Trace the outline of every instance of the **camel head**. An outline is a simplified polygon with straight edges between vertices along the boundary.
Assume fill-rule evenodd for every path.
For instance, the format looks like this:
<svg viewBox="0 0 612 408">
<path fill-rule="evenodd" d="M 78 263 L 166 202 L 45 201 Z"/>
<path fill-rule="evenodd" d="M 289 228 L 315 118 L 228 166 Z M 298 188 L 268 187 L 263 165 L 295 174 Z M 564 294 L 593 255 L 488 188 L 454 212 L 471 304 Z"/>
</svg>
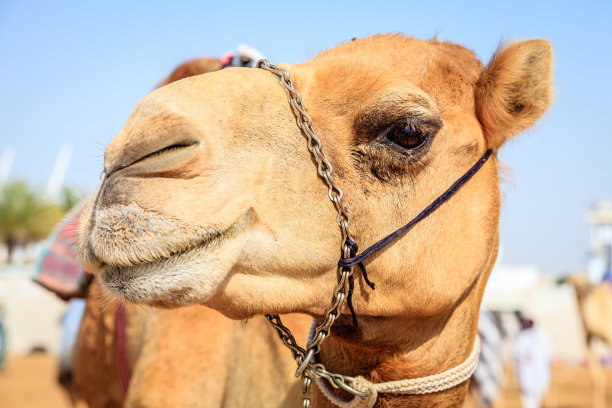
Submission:
<svg viewBox="0 0 612 408">
<path fill-rule="evenodd" d="M 102 181 L 80 224 L 79 247 L 81 261 L 94 270 L 108 290 L 123 300 L 166 307 L 203 303 L 237 319 L 264 313 L 302 312 L 323 315 L 336 282 L 341 239 L 334 209 L 282 87 L 276 77 L 262 69 L 232 68 L 181 80 L 156 90 L 139 102 L 124 127 L 106 148 Z M 377 35 L 339 45 L 300 65 L 280 65 L 290 72 L 328 157 L 350 215 L 351 232 L 362 249 L 408 222 L 476 162 L 488 148 L 496 152 L 512 136 L 534 124 L 551 103 L 551 45 L 543 39 L 515 43 L 499 50 L 485 69 L 470 50 L 451 43 L 418 40 L 398 35 Z M 497 164 L 494 156 L 453 198 L 389 247 L 367 261 L 369 276 L 377 285 L 372 292 L 356 270 L 357 281 L 353 300 L 358 316 L 432 316 L 447 311 L 475 287 L 477 304 L 497 254 L 500 196 Z"/>
</svg>

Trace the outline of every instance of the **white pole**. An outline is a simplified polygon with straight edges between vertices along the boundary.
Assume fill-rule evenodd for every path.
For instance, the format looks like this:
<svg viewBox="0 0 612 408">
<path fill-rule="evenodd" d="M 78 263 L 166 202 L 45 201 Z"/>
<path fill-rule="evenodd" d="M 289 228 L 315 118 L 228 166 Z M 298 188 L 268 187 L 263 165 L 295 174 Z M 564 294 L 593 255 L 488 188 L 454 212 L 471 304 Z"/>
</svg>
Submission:
<svg viewBox="0 0 612 408">
<path fill-rule="evenodd" d="M 16 154 L 15 149 L 9 146 L 4 148 L 0 157 L 0 188 L 7 182 L 13 165 Z"/>
<path fill-rule="evenodd" d="M 57 201 L 62 187 L 71 158 L 73 151 L 72 145 L 68 144 L 63 144 L 60 149 L 51 174 L 46 190 L 45 197 L 53 201 Z"/>
</svg>

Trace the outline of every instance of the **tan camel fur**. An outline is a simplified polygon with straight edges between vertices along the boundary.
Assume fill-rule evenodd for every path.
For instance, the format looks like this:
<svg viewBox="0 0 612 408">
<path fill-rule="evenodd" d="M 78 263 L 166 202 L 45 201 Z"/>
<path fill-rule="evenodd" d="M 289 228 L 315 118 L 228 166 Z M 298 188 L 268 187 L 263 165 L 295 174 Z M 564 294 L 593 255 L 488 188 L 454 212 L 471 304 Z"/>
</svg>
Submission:
<svg viewBox="0 0 612 408">
<path fill-rule="evenodd" d="M 117 358 L 116 325 L 115 318 L 116 304 L 98 283 L 94 282 L 90 287 L 87 296 L 87 302 L 73 351 L 73 373 L 74 389 L 79 399 L 84 400 L 91 408 L 114 407 L 121 407 L 125 398 L 119 374 L 119 367 Z"/>
<path fill-rule="evenodd" d="M 341 238 L 335 215 L 284 93 L 276 78 L 264 70 L 235 68 L 188 78 L 158 89 L 139 102 L 121 133 L 106 147 L 103 182 L 81 220 L 79 239 L 81 261 L 94 271 L 105 288 L 124 301 L 169 308 L 203 304 L 235 320 L 270 313 L 305 313 L 320 321 L 335 285 Z M 543 39 L 517 43 L 500 50 L 485 70 L 470 50 L 451 43 L 417 40 L 398 35 L 379 35 L 339 45 L 302 64 L 284 67 L 289 70 L 309 112 L 350 211 L 353 236 L 363 248 L 409 221 L 469 168 L 489 148 L 496 150 L 511 136 L 531 126 L 545 111 L 551 100 L 552 57 L 550 44 Z M 360 326 L 352 327 L 350 316 L 340 316 L 318 357 L 328 370 L 378 382 L 424 376 L 461 364 L 473 347 L 482 292 L 497 254 L 500 199 L 497 164 L 494 157 L 451 200 L 368 263 L 369 274 L 378 287 L 372 292 L 358 275 L 354 300 Z M 379 406 L 460 406 L 468 387 L 466 383 L 444 392 L 423 396 L 380 395 Z M 269 338 L 254 364 L 266 361 L 285 375 L 285 356 L 277 350 L 270 330 L 253 318 L 254 332 L 239 346 L 241 351 L 257 338 Z M 228 324 L 215 323 L 204 334 L 189 329 L 170 337 L 179 343 L 195 336 L 214 345 L 212 355 L 236 344 L 232 342 L 215 343 Z M 266 368 L 254 367 L 249 379 L 261 398 L 254 404 L 267 406 L 268 389 L 286 396 L 286 390 L 264 379 Z M 148 392 L 130 389 L 130 406 L 164 406 L 156 401 L 133 399 L 131 394 Z M 250 392 L 225 383 L 224 395 Z M 193 406 L 207 399 L 207 393 L 193 392 Z M 315 406 L 330 406 L 315 389 Z M 193 381 L 209 381 L 201 372 L 192 371 Z M 250 376 L 237 369 L 225 378 Z M 241 406 L 215 402 L 208 406 Z M 150 346 L 158 353 L 162 346 Z"/>
<path fill-rule="evenodd" d="M 587 337 L 587 344 L 594 337 L 601 339 L 612 348 L 612 283 L 604 281 L 596 285 L 590 283 L 584 275 L 572 275 L 566 280 L 574 287 L 576 294 L 581 316 Z"/>
<path fill-rule="evenodd" d="M 600 356 L 597 350 L 597 341 L 603 342 L 607 347 L 612 348 L 612 283 L 605 281 L 594 285 L 583 275 L 576 275 L 569 276 L 567 281 L 574 287 L 581 317 L 586 336 L 587 354 L 589 362 L 589 372 L 593 386 L 593 399 L 595 408 L 606 407 L 606 375 L 600 363 Z"/>
<path fill-rule="evenodd" d="M 125 395 L 120 381 L 114 320 L 116 308 L 113 302 L 100 295 L 101 288 L 96 281 L 92 286 L 75 353 L 74 377 L 79 396 L 91 407 L 246 407 L 255 402 L 254 406 L 275 407 L 283 406 L 292 407 L 297 404 L 301 390 L 293 375 L 294 363 L 290 355 L 271 330 L 263 317 L 257 317 L 247 322 L 232 320 L 209 308 L 202 306 L 194 306 L 170 310 L 160 310 L 128 304 L 126 312 L 126 330 L 128 359 L 132 374 L 128 395 Z M 284 315 L 290 327 L 302 328 L 295 333 L 305 343 L 310 320 L 307 316 Z"/>
</svg>

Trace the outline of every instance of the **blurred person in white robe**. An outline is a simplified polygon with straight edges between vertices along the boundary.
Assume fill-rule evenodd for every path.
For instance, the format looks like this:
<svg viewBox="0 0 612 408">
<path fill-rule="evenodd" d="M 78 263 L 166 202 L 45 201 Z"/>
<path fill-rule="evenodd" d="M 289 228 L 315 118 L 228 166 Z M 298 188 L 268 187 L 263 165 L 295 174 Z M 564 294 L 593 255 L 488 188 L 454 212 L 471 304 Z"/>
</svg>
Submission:
<svg viewBox="0 0 612 408">
<path fill-rule="evenodd" d="M 533 320 L 525 317 L 522 321 L 523 330 L 519 334 L 516 339 L 513 352 L 520 390 L 521 390 L 521 400 L 523 408 L 533 408 L 540 407 L 542 399 L 548 390 L 550 382 L 551 348 L 548 336 L 541 330 L 534 326 Z"/>
</svg>

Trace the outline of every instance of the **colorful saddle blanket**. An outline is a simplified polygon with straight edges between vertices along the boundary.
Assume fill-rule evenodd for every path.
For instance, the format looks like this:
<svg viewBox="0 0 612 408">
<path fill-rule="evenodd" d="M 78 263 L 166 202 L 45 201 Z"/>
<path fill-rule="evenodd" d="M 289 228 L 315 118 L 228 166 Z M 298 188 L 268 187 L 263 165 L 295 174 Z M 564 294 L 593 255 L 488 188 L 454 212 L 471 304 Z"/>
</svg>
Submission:
<svg viewBox="0 0 612 408">
<path fill-rule="evenodd" d="M 44 245 L 33 280 L 37 283 L 56 294 L 63 299 L 83 298 L 90 280 L 75 258 L 76 238 L 79 218 L 85 206 L 86 200 L 75 206 L 53 232 L 49 237 Z"/>
</svg>

